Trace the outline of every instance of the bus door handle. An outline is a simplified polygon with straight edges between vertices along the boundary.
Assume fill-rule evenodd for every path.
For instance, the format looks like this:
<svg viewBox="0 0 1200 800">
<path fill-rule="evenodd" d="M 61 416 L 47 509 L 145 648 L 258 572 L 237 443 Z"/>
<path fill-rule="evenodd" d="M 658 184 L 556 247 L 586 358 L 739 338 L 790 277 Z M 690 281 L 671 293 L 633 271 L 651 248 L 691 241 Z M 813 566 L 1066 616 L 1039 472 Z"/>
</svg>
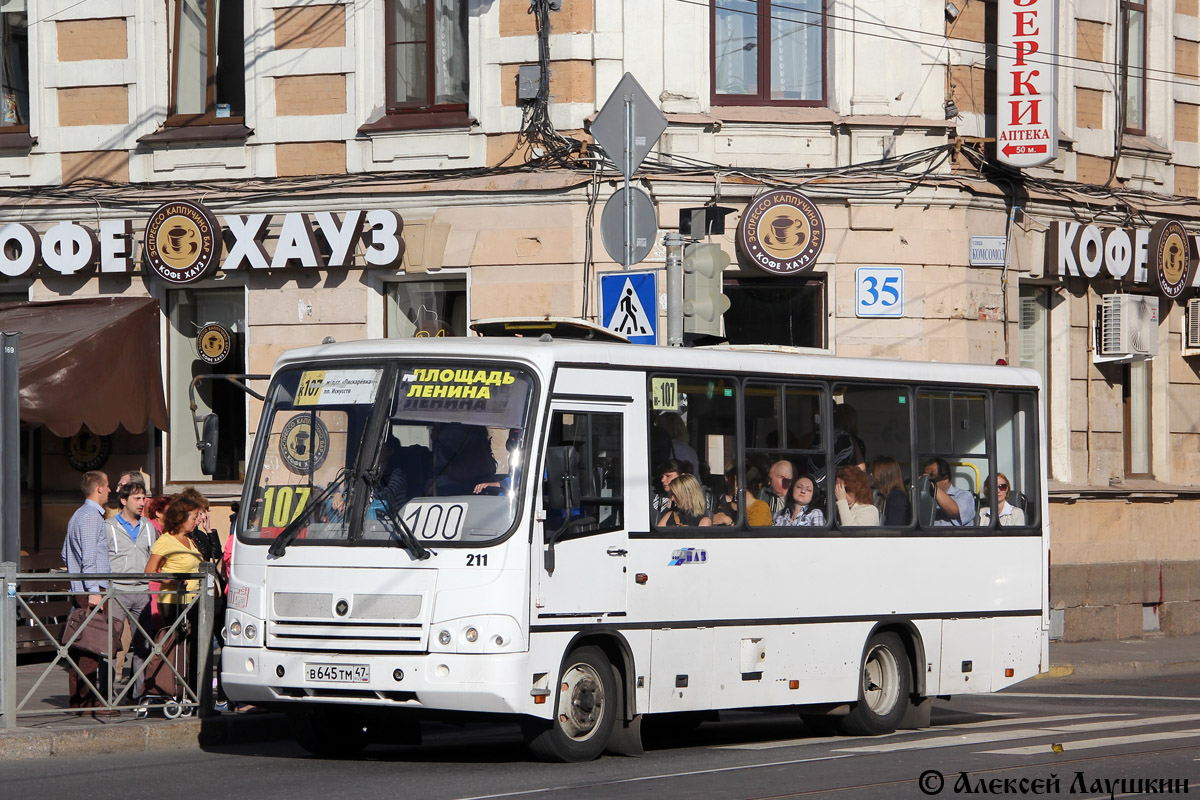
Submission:
<svg viewBox="0 0 1200 800">
<path fill-rule="evenodd" d="M 607 550 L 607 555 L 617 557 L 622 557 L 627 555 L 627 550 L 625 549 L 614 547 L 609 547 Z"/>
</svg>

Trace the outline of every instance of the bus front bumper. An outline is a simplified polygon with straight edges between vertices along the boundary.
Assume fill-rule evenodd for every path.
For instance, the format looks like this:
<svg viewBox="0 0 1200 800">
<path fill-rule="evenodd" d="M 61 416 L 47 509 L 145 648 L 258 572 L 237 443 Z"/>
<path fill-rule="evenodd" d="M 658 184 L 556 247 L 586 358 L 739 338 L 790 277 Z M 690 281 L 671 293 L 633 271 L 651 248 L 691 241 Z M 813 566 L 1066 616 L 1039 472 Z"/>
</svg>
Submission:
<svg viewBox="0 0 1200 800">
<path fill-rule="evenodd" d="M 528 671 L 527 653 L 491 654 L 359 655 L 304 653 L 226 646 L 222 654 L 221 678 L 226 695 L 235 702 L 260 703 L 335 703 L 495 713 L 550 714 L 548 705 L 535 705 L 531 693 L 533 677 Z"/>
</svg>

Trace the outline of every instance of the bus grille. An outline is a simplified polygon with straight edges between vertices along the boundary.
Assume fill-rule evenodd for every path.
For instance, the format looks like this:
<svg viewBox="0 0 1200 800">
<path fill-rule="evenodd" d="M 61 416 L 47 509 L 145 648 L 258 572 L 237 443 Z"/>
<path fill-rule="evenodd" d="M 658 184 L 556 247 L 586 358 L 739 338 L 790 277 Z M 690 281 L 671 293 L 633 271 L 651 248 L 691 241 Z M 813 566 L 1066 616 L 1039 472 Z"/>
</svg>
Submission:
<svg viewBox="0 0 1200 800">
<path fill-rule="evenodd" d="M 424 631 L 421 623 L 337 622 L 324 622 L 289 620 L 272 620 L 268 629 L 267 648 L 294 651 L 333 651 L 341 653 L 365 653 L 420 652 L 424 650 Z"/>
<path fill-rule="evenodd" d="M 268 648 L 301 651 L 352 653 L 424 652 L 425 630 L 420 618 L 424 599 L 418 594 L 354 594 L 346 617 L 335 615 L 334 595 L 327 593 L 274 592 L 272 606 L 272 617 L 268 626 L 266 643 Z"/>
</svg>

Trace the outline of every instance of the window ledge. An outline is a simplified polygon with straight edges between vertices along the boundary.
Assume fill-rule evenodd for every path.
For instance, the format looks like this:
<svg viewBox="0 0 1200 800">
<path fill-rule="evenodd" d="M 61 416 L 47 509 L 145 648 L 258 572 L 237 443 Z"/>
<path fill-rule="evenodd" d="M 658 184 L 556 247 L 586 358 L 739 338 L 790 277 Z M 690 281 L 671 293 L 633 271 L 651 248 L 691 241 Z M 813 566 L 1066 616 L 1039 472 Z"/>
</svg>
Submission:
<svg viewBox="0 0 1200 800">
<path fill-rule="evenodd" d="M 1125 135 L 1122 140 L 1122 150 L 1153 157 L 1158 157 L 1168 161 L 1173 154 L 1170 148 L 1146 136 Z"/>
<path fill-rule="evenodd" d="M 448 111 L 444 112 L 385 115 L 377 121 L 366 123 L 358 128 L 358 135 L 368 136 L 397 132 L 455 128 L 471 128 L 479 123 L 464 111 Z"/>
<path fill-rule="evenodd" d="M 24 131 L 4 131 L 0 128 L 0 151 L 22 150 L 29 152 L 37 142 L 37 138 Z"/>
<path fill-rule="evenodd" d="M 1200 486 L 1171 484 L 1150 479 L 1129 479 L 1120 484 L 1108 486 L 1075 485 L 1051 481 L 1048 487 L 1048 499 L 1053 503 L 1072 503 L 1082 499 L 1095 500 L 1118 500 L 1128 502 L 1168 502 L 1179 499 L 1200 499 Z"/>
<path fill-rule="evenodd" d="M 230 124 L 208 124 L 161 128 L 153 133 L 137 138 L 139 144 L 151 146 L 180 143 L 215 141 L 243 141 L 253 134 L 253 130 L 240 123 Z"/>
</svg>

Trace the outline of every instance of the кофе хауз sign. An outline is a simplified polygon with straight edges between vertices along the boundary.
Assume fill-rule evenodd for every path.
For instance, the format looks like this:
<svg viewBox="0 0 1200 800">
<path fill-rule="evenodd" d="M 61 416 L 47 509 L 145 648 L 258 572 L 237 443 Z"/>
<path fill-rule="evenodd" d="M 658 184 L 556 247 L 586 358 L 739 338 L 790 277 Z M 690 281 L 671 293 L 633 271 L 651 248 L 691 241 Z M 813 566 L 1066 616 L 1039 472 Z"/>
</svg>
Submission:
<svg viewBox="0 0 1200 800">
<path fill-rule="evenodd" d="M 403 219 L 397 212 L 383 209 L 284 214 L 275 232 L 275 251 L 269 255 L 264 242 L 277 214 L 225 214 L 219 218 L 198 202 L 175 201 L 161 205 L 147 220 L 141 255 L 145 269 L 170 284 L 187 284 L 203 279 L 218 270 L 276 270 L 292 268 L 348 268 L 354 266 L 354 250 L 363 241 L 366 267 L 399 267 L 404 255 Z M 99 274 L 126 274 L 134 272 L 134 228 L 132 220 L 101 220 L 95 228 L 76 222 L 59 222 L 41 234 L 29 224 L 11 223 L 0 226 L 0 277 L 34 277 L 43 271 L 64 275 L 88 274 L 98 268 Z M 228 251 L 220 262 L 222 238 Z"/>
</svg>

